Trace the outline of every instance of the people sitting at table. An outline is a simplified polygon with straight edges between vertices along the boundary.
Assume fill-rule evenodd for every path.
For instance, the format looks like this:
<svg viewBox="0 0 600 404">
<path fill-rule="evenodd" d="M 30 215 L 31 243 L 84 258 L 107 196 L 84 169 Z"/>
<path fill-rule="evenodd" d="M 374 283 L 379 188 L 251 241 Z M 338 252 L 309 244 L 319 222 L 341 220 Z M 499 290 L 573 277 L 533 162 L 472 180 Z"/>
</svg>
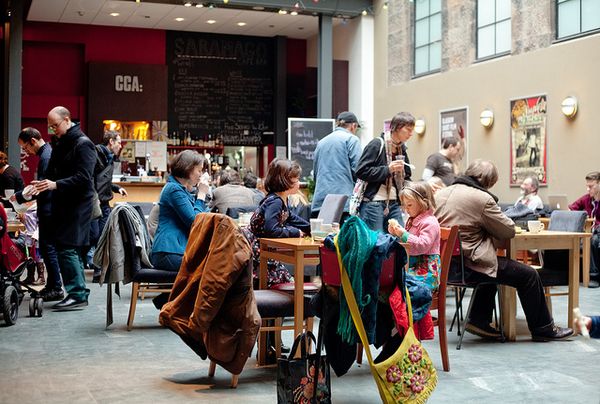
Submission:
<svg viewBox="0 0 600 404">
<path fill-rule="evenodd" d="M 171 174 L 161 192 L 159 203 L 160 208 L 158 226 L 155 233 L 150 260 L 153 266 L 161 270 L 178 271 L 182 261 L 190 230 L 196 215 L 207 211 L 204 200 L 208 185 L 199 183 L 205 161 L 204 157 L 195 151 L 189 150 L 184 150 L 173 158 L 171 165 Z M 161 294 L 154 299 L 155 306 L 160 307 L 168 300 L 168 294 Z"/>
<path fill-rule="evenodd" d="M 591 241 L 590 280 L 588 287 L 592 288 L 596 288 L 600 287 L 600 235 L 597 234 L 600 229 L 600 198 L 594 198 L 595 189 L 600 183 L 600 172 L 594 171 L 587 174 L 585 178 L 586 182 L 587 193 L 569 205 L 569 210 L 586 211 L 588 216 L 594 219 L 593 227 L 594 231 Z"/>
<path fill-rule="evenodd" d="M 254 192 L 250 189 L 244 186 L 238 172 L 233 169 L 226 169 L 221 171 L 217 187 L 212 192 L 212 198 L 209 204 L 210 211 L 226 214 L 229 207 L 245 207 L 258 205 L 255 201 Z"/>
<path fill-rule="evenodd" d="M 515 206 L 522 204 L 528 207 L 530 210 L 534 212 L 539 209 L 543 209 L 543 202 L 537 193 L 539 188 L 539 182 L 537 178 L 533 176 L 527 176 L 522 182 L 520 189 L 520 196 L 515 203 Z"/>
<path fill-rule="evenodd" d="M 257 280 L 259 265 L 259 245 L 258 238 L 278 238 L 303 237 L 310 233 L 310 225 L 308 221 L 290 212 L 288 205 L 288 196 L 298 193 L 301 168 L 296 162 L 285 159 L 276 158 L 270 163 L 264 182 L 265 188 L 268 193 L 254 213 L 250 221 L 250 231 L 246 233 L 254 250 L 254 276 Z M 268 267 L 267 286 L 270 288 L 276 284 L 292 282 L 294 278 L 281 263 L 270 260 Z"/>
<path fill-rule="evenodd" d="M 12 208 L 11 203 L 7 200 L 10 197 L 15 193 L 24 190 L 24 182 L 19 169 L 13 167 L 8 164 L 8 155 L 0 150 L 0 197 L 6 197 L 7 199 L 3 199 L 1 201 L 5 208 Z M 5 193 L 9 190 L 9 194 Z"/>
<path fill-rule="evenodd" d="M 515 224 L 500 209 L 496 197 L 488 190 L 498 181 L 498 170 L 492 162 L 478 159 L 471 163 L 463 175 L 457 178 L 453 185 L 439 191 L 435 195 L 436 209 L 435 214 L 441 226 L 449 227 L 459 225 L 461 245 L 464 263 L 464 280 L 469 283 L 491 282 L 516 288 L 525 314 L 530 332 L 534 341 L 548 341 L 564 339 L 572 335 L 572 329 L 559 327 L 555 324 L 546 304 L 542 283 L 538 272 L 529 266 L 505 257 L 498 257 L 494 240 L 506 240 L 515 236 Z M 470 317 L 466 326 L 466 331 L 484 338 L 496 339 L 501 336 L 499 331 L 490 325 L 497 286 L 490 284 L 480 286 L 473 303 Z M 453 257 L 448 279 L 461 279 L 461 257 Z"/>
<path fill-rule="evenodd" d="M 409 244 L 409 255 L 408 272 L 412 274 L 432 291 L 438 288 L 439 282 L 438 277 L 441 266 L 440 255 L 440 226 L 432 211 L 436 207 L 431 187 L 425 182 L 415 182 L 405 186 L 401 192 L 400 197 L 403 208 L 409 216 L 405 228 L 399 224 L 391 222 L 387 232 L 400 238 L 401 242 Z"/>
<path fill-rule="evenodd" d="M 254 199 L 255 205 L 259 204 L 265 196 L 264 190 L 258 189 L 259 182 L 262 185 L 262 180 L 256 176 L 253 172 L 249 171 L 244 175 L 243 182 L 245 187 L 251 189 L 254 194 Z"/>
</svg>

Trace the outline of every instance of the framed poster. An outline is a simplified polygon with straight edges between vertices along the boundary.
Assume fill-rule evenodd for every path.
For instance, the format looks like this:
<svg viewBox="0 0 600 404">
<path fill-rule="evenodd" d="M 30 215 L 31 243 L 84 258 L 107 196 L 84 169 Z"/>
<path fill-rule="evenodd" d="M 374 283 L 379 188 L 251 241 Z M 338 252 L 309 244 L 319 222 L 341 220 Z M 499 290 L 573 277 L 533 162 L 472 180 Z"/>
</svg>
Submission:
<svg viewBox="0 0 600 404">
<path fill-rule="evenodd" d="M 510 186 L 520 186 L 524 178 L 531 175 L 536 176 L 539 181 L 540 185 L 547 185 L 546 136 L 546 95 L 540 95 L 515 99 L 510 101 L 511 120 L 510 147 Z"/>
<path fill-rule="evenodd" d="M 335 119 L 294 118 L 288 118 L 288 158 L 297 162 L 302 167 L 301 181 L 305 182 L 304 178 L 310 176 L 313 170 L 314 154 L 318 141 L 334 131 Z"/>
<path fill-rule="evenodd" d="M 455 169 L 455 173 L 463 173 L 468 165 L 468 149 L 467 138 L 468 106 L 459 108 L 440 111 L 440 149 L 444 139 L 450 137 L 454 137 L 460 140 L 461 144 L 461 150 L 460 154 L 454 163 Z"/>
</svg>

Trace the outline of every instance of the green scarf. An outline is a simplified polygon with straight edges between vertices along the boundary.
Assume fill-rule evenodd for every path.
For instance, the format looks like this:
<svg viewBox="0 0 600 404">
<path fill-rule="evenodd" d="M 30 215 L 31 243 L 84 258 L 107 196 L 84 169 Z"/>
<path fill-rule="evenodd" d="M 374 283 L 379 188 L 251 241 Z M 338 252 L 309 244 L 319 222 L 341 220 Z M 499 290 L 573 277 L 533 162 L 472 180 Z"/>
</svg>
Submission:
<svg viewBox="0 0 600 404">
<path fill-rule="evenodd" d="M 369 302 L 363 301 L 362 290 L 362 274 L 364 265 L 370 257 L 372 251 L 376 244 L 378 233 L 369 229 L 367 225 L 359 218 L 355 216 L 352 216 L 346 220 L 337 237 L 337 241 L 344 266 L 348 274 L 360 312 Z M 351 344 L 357 342 L 358 338 L 348 306 L 343 293 L 339 293 L 340 307 L 340 314 L 338 324 L 337 333 L 341 336 L 343 341 Z"/>
</svg>

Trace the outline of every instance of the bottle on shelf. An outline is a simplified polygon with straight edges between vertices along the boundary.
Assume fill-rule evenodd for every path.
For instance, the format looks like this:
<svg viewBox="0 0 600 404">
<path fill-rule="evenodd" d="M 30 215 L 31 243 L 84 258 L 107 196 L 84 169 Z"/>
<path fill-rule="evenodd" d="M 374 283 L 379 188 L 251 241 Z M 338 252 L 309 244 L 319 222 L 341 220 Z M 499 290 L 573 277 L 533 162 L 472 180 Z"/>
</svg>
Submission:
<svg viewBox="0 0 600 404">
<path fill-rule="evenodd" d="M 192 140 L 190 131 L 188 131 L 186 140 L 186 144 L 187 146 L 191 146 L 192 144 Z"/>
</svg>

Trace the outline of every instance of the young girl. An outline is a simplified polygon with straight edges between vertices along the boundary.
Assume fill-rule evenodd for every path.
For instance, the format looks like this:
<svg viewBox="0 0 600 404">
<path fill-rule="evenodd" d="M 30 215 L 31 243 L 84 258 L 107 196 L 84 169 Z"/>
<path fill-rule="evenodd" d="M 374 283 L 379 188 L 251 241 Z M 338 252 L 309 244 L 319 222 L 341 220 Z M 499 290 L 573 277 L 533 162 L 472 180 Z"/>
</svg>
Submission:
<svg viewBox="0 0 600 404">
<path fill-rule="evenodd" d="M 441 265 L 440 256 L 440 224 L 433 214 L 435 204 L 431 187 L 425 182 L 415 182 L 405 186 L 400 194 L 401 203 L 409 218 L 404 228 L 394 221 L 390 221 L 388 228 L 389 233 L 399 237 L 402 242 L 408 243 L 410 256 L 408 272 L 414 275 L 421 280 L 433 291 L 438 288 L 438 276 Z"/>
<path fill-rule="evenodd" d="M 289 196 L 298 192 L 301 169 L 296 162 L 285 159 L 276 158 L 270 163 L 264 183 L 267 195 L 253 214 L 250 223 L 250 231 L 256 239 L 251 241 L 254 247 L 255 265 L 255 276 L 258 268 L 258 237 L 273 238 L 302 237 L 310 232 L 310 223 L 289 211 L 287 201 Z M 274 261 L 269 261 L 268 287 L 281 283 L 294 281 L 292 277 L 282 264 Z"/>
</svg>

